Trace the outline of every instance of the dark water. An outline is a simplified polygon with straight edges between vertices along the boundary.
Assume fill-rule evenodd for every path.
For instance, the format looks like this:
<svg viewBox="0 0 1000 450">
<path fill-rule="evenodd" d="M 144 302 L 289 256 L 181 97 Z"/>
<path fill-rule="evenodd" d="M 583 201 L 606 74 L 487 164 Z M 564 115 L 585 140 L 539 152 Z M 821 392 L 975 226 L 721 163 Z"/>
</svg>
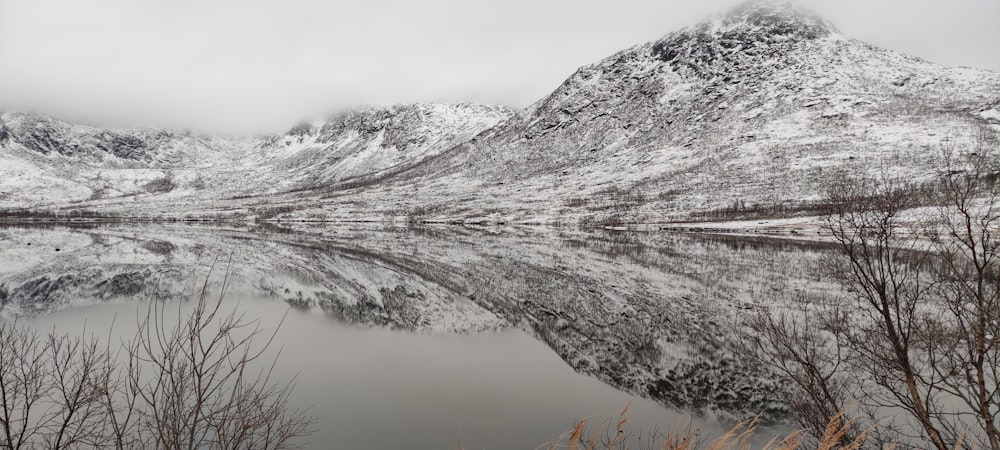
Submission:
<svg viewBox="0 0 1000 450">
<path fill-rule="evenodd" d="M 1 316 L 45 330 L 107 329 L 113 321 L 115 333 L 127 334 L 136 314 L 151 299 L 184 302 L 206 281 L 217 290 L 226 271 L 231 282 L 226 303 L 260 319 L 270 328 L 292 307 L 278 334 L 281 376 L 299 378 L 294 402 L 312 407 L 318 430 L 310 440 L 310 448 L 454 448 L 459 440 L 465 448 L 534 448 L 557 437 L 579 418 L 615 416 L 630 400 L 630 427 L 639 435 L 686 420 L 710 437 L 735 420 L 759 415 L 784 430 L 781 384 L 733 351 L 731 337 L 734 321 L 778 290 L 819 291 L 831 288 L 819 281 L 817 262 L 825 250 L 817 246 L 719 237 L 571 232 L 563 230 L 428 228 L 399 230 L 370 227 L 223 228 L 182 225 L 136 225 L 78 228 L 0 228 Z"/>
</svg>

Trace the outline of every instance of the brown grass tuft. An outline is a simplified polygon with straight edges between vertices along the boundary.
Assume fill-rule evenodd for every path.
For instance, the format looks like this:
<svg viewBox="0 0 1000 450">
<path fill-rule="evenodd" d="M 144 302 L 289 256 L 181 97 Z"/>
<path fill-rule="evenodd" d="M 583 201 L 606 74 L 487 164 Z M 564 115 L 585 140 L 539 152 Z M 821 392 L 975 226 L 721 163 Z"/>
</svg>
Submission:
<svg viewBox="0 0 1000 450">
<path fill-rule="evenodd" d="M 755 418 L 737 424 L 707 445 L 702 447 L 698 434 L 692 431 L 690 422 L 683 424 L 673 424 L 664 436 L 659 450 L 752 450 L 751 442 L 759 424 L 759 420 Z M 630 403 L 620 412 L 613 430 L 609 426 L 611 419 L 605 419 L 601 424 L 588 434 L 585 429 L 589 419 L 580 420 L 572 429 L 562 434 L 547 446 L 548 450 L 566 449 L 571 450 L 578 450 L 582 448 L 588 450 L 627 450 L 626 439 L 630 435 L 624 426 L 629 422 L 626 415 L 629 409 Z M 844 441 L 855 421 L 847 418 L 846 411 L 841 411 L 829 422 L 822 437 L 815 443 L 818 450 L 859 450 L 864 448 L 868 435 L 874 430 L 874 426 L 864 430 L 848 443 Z M 761 447 L 760 450 L 796 450 L 805 448 L 807 435 L 800 430 L 783 437 L 776 437 Z M 608 430 L 610 435 L 600 441 L 599 430 Z M 895 447 L 891 446 L 886 450 L 890 450 Z"/>
</svg>

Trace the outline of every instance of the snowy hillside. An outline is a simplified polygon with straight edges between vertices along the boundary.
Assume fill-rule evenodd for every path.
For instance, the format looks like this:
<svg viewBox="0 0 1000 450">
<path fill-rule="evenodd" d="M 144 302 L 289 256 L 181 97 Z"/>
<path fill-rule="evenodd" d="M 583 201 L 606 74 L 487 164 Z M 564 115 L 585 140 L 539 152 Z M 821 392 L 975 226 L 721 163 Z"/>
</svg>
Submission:
<svg viewBox="0 0 1000 450">
<path fill-rule="evenodd" d="M 299 124 L 283 136 L 273 136 L 260 145 L 261 150 L 279 160 L 278 165 L 287 172 L 300 179 L 303 187 L 321 188 L 329 183 L 368 177 L 378 177 L 416 165 L 426 158 L 436 155 L 470 139 L 479 133 L 515 115 L 515 111 L 507 108 L 468 104 L 417 104 L 393 106 L 389 108 L 354 111 L 334 117 L 325 122 Z"/>
<path fill-rule="evenodd" d="M 1000 74 L 971 68 L 950 68 L 879 48 L 843 35 L 830 23 L 796 7 L 773 1 L 751 1 L 729 12 L 581 68 L 553 92 L 522 112 L 492 106 L 423 104 L 357 111 L 315 123 L 303 123 L 283 135 L 240 139 L 209 138 L 156 130 L 103 130 L 75 126 L 37 116 L 7 113 L 0 123 L 0 208 L 84 210 L 116 215 L 373 220 L 396 219 L 525 222 L 652 222 L 739 205 L 788 211 L 808 208 L 839 173 L 875 173 L 887 170 L 918 182 L 934 179 L 943 170 L 937 158 L 943 148 L 965 153 L 995 149 L 1000 130 Z"/>
<path fill-rule="evenodd" d="M 471 169 L 460 174 L 493 194 L 478 196 L 519 200 L 493 206 L 506 212 L 532 201 L 540 206 L 522 215 L 564 216 L 580 210 L 604 210 L 622 206 L 639 219 L 662 217 L 677 212 L 723 208 L 738 200 L 750 204 L 785 205 L 817 200 L 835 172 L 875 172 L 885 170 L 920 181 L 936 176 L 941 169 L 936 159 L 942 146 L 976 152 L 977 139 L 998 135 L 996 115 L 1000 106 L 1000 74 L 981 70 L 948 68 L 865 44 L 840 34 L 833 26 L 789 5 L 756 1 L 712 19 L 581 68 L 549 96 L 529 108 L 522 118 L 490 131 L 462 149 Z"/>
<path fill-rule="evenodd" d="M 229 200 L 326 187 L 353 179 L 384 176 L 389 172 L 415 165 L 516 114 L 508 108 L 465 104 L 418 104 L 354 111 L 322 121 L 298 125 L 285 134 L 240 138 L 201 136 L 162 130 L 107 130 L 71 124 L 37 114 L 5 113 L 0 119 L 0 208 L 43 211 L 85 209 L 113 215 L 158 214 L 145 208 L 157 203 L 192 205 L 196 203 L 215 204 Z"/>
</svg>

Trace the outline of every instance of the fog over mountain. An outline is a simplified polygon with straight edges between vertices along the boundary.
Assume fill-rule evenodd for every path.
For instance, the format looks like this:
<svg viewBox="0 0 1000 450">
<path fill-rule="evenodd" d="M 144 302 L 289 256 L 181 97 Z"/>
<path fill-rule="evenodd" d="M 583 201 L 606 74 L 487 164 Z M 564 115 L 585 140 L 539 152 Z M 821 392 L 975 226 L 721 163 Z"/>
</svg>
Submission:
<svg viewBox="0 0 1000 450">
<path fill-rule="evenodd" d="M 422 103 L 363 108 L 300 124 L 283 133 L 240 138 L 161 129 L 100 128 L 75 124 L 38 114 L 10 110 L 0 117 L 0 207 L 22 214 L 39 214 L 206 219 L 397 220 L 480 222 L 589 223 L 657 222 L 733 208 L 808 213 L 820 199 L 825 185 L 841 173 L 874 173 L 887 170 L 916 182 L 933 180 L 943 169 L 935 157 L 943 147 L 972 152 L 995 141 L 1000 130 L 1000 74 L 984 69 L 948 67 L 856 40 L 811 10 L 785 2 L 750 1 L 708 19 L 582 67 L 544 98 L 523 109 L 496 106 Z"/>
<path fill-rule="evenodd" d="M 847 448 L 896 445 L 999 448 L 997 368 L 1000 364 L 1000 252 L 995 233 L 1000 188 L 1000 3 L 995 0 L 680 1 L 542 2 L 227 0 L 208 2 L 0 0 L 0 385 L 15 389 L 0 398 L 8 448 L 37 445 L 146 447 L 181 441 L 200 448 L 255 448 L 274 433 L 304 438 L 302 448 L 507 448 L 574 447 L 592 429 L 591 446 L 682 447 L 697 441 L 718 445 Z M 605 423 L 569 420 L 606 413 L 619 412 Z"/>
<path fill-rule="evenodd" d="M 352 106 L 423 102 L 475 102 L 523 108 L 545 96 L 579 66 L 638 43 L 649 41 L 737 5 L 741 0 L 624 0 L 612 3 L 564 0 L 489 2 L 379 0 L 365 1 L 268 0 L 159 3 L 118 0 L 98 0 L 82 3 L 69 0 L 46 1 L 0 0 L 0 105 L 9 109 L 32 110 L 88 125 L 167 127 L 242 134 L 283 131 L 303 118 L 320 117 Z M 848 36 L 945 65 L 1000 70 L 1000 4 L 991 0 L 841 0 L 797 0 L 834 23 Z"/>
</svg>

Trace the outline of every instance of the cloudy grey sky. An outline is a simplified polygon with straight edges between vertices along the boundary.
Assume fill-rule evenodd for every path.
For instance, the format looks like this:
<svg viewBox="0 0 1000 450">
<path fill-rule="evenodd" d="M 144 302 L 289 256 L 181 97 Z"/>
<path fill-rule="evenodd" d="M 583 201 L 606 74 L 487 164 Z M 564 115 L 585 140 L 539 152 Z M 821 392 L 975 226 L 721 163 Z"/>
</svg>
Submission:
<svg viewBox="0 0 1000 450">
<path fill-rule="evenodd" d="M 34 109 L 72 119 L 126 125 L 160 125 L 235 132 L 280 131 L 301 119 L 356 104 L 388 104 L 418 101 L 466 101 L 526 106 L 551 91 L 578 67 L 635 44 L 654 39 L 736 5 L 740 0 L 420 0 L 0 0 L 0 107 Z M 853 37 L 947 65 L 964 65 L 1000 71 L 1000 0 L 801 0 Z"/>
</svg>

